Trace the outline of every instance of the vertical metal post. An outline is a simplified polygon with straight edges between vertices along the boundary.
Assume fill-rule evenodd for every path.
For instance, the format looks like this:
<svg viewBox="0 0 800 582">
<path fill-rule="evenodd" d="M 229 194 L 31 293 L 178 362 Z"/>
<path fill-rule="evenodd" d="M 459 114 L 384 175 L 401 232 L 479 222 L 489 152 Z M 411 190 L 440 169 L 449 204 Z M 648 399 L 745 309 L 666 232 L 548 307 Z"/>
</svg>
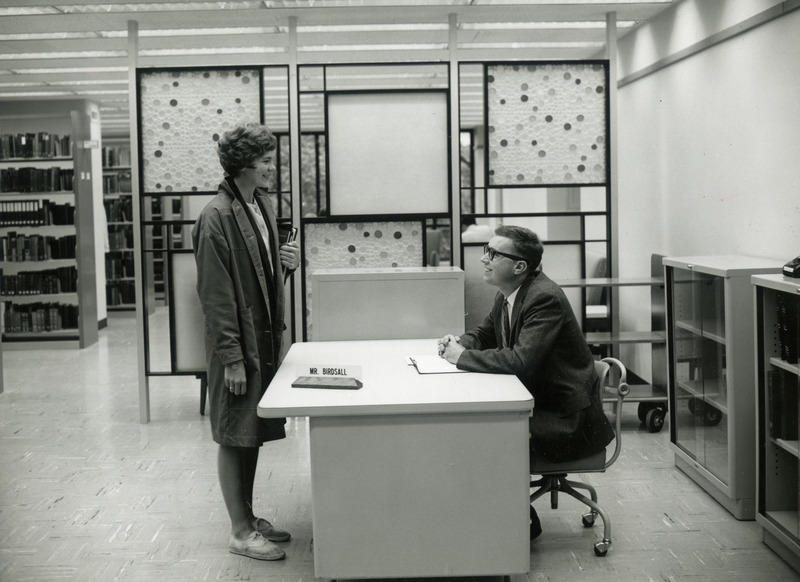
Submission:
<svg viewBox="0 0 800 582">
<path fill-rule="evenodd" d="M 460 85 L 457 34 L 457 14 L 451 13 L 449 17 L 449 41 L 448 45 L 449 53 L 450 118 L 451 134 L 450 138 L 451 158 L 451 173 L 452 177 L 451 192 L 452 211 L 451 216 L 451 266 L 461 267 L 461 233 L 460 172 L 460 126 L 459 119 Z"/>
<path fill-rule="evenodd" d="M 128 58 L 129 104 L 130 118 L 129 122 L 131 151 L 131 189 L 132 195 L 135 292 L 135 303 L 137 327 L 137 363 L 139 398 L 139 413 L 140 423 L 147 424 L 150 420 L 149 381 L 145 367 L 146 363 L 145 354 L 146 349 L 145 322 L 147 315 L 144 304 L 143 273 L 144 265 L 141 236 L 141 197 L 139 179 L 139 160 L 138 111 L 136 79 L 136 72 L 138 65 L 138 21 L 128 20 Z"/>
<path fill-rule="evenodd" d="M 294 227 L 301 229 L 302 200 L 300 160 L 301 159 L 299 113 L 298 78 L 298 61 L 297 16 L 289 16 L 289 123 L 292 205 L 292 223 Z M 299 278 L 304 276 L 305 269 L 302 264 L 295 274 L 293 301 L 294 311 L 294 337 L 300 340 L 303 336 L 303 311 L 302 282 Z M 297 239 L 304 243 L 302 232 Z"/>
<path fill-rule="evenodd" d="M 609 133 L 607 141 L 609 152 L 610 207 L 610 224 L 611 256 L 609 262 L 611 266 L 610 277 L 619 277 L 619 231 L 617 154 L 618 150 L 617 127 L 617 29 L 616 12 L 609 12 L 606 16 L 606 30 L 607 40 L 606 45 L 609 70 L 608 96 L 609 100 Z M 611 298 L 611 313 L 612 317 L 611 326 L 612 332 L 620 332 L 619 304 L 620 288 L 615 286 L 610 288 Z"/>
</svg>

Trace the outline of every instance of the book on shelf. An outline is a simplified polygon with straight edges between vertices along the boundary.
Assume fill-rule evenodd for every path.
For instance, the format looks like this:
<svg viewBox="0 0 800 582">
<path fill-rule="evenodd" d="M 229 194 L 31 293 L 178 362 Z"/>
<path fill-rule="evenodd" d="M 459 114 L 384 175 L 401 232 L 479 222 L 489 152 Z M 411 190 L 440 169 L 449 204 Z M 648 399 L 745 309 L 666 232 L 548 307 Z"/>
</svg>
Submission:
<svg viewBox="0 0 800 582">
<path fill-rule="evenodd" d="M 67 329 L 78 329 L 78 305 L 53 302 L 37 302 L 25 304 L 15 304 L 6 300 L 3 311 L 3 333 L 34 333 L 55 331 Z"/>
<path fill-rule="evenodd" d="M 2 274 L 2 292 L 4 296 L 24 296 L 48 294 L 73 293 L 77 291 L 77 270 L 73 265 L 33 271 L 20 271 L 14 274 Z"/>
<path fill-rule="evenodd" d="M 107 222 L 132 222 L 133 216 L 132 198 L 128 197 L 109 200 L 104 200 Z"/>
<path fill-rule="evenodd" d="M 46 168 L 24 167 L 12 167 L 0 169 L 0 191 L 5 192 L 35 193 L 58 192 L 73 192 L 74 184 L 74 170 L 70 168 L 64 168 L 57 166 Z"/>
<path fill-rule="evenodd" d="M 130 166 L 131 162 L 130 147 L 126 146 L 104 146 L 102 149 L 102 164 L 104 168 L 111 168 L 121 166 Z"/>
<path fill-rule="evenodd" d="M 32 199 L 34 200 L 25 200 L 0 201 L 0 227 L 26 226 L 75 225 L 75 206 L 70 203 L 59 204 L 46 200 Z"/>
<path fill-rule="evenodd" d="M 0 237 L 0 261 L 10 262 L 31 261 L 43 261 L 55 259 L 76 259 L 76 235 L 67 235 L 59 237 L 37 234 L 25 234 L 14 231 L 9 231 Z"/>
<path fill-rule="evenodd" d="M 797 377 L 789 372 L 781 369 L 775 369 L 768 372 L 767 377 L 769 428 L 770 438 L 790 441 L 798 439 L 798 396 Z"/>
<path fill-rule="evenodd" d="M 45 132 L 29 132 L 12 134 L 4 133 L 0 135 L 0 159 L 31 158 L 71 157 L 72 143 L 70 135 L 58 135 Z"/>
<path fill-rule="evenodd" d="M 795 296 L 783 291 L 776 291 L 776 317 L 780 350 L 780 357 L 787 362 L 793 364 L 798 363 L 798 343 L 800 343 L 800 300 Z"/>
<path fill-rule="evenodd" d="M 110 306 L 131 305 L 135 304 L 135 281 L 108 281 L 106 285 L 106 292 L 107 304 Z"/>
</svg>

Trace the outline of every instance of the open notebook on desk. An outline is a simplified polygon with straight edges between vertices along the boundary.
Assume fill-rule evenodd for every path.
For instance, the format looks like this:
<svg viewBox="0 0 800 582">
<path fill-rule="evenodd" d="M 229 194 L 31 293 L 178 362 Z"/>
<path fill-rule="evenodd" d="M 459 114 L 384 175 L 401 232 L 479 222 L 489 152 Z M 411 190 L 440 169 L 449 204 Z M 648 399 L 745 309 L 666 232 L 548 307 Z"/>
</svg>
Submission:
<svg viewBox="0 0 800 582">
<path fill-rule="evenodd" d="M 460 373 L 466 371 L 458 369 L 454 364 L 449 362 L 445 359 L 437 355 L 416 355 L 407 357 L 420 374 L 453 373 Z"/>
</svg>

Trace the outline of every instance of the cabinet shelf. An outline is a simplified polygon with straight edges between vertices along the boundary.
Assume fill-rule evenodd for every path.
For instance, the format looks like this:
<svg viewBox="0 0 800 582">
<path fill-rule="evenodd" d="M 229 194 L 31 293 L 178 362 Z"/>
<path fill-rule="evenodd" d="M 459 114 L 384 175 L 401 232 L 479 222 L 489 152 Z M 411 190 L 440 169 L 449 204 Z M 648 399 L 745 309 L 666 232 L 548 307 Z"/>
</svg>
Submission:
<svg viewBox="0 0 800 582">
<path fill-rule="evenodd" d="M 800 376 L 800 365 L 796 364 L 792 364 L 780 358 L 776 357 L 769 357 L 769 363 L 774 366 L 782 369 L 792 373 L 796 375 Z"/>
<path fill-rule="evenodd" d="M 621 332 L 589 332 L 585 334 L 586 340 L 588 344 L 593 345 L 599 344 L 610 345 L 629 343 L 644 343 L 661 344 L 666 342 L 666 336 L 665 332 L 657 331 L 623 331 Z"/>
<path fill-rule="evenodd" d="M 720 333 L 717 328 L 713 320 L 706 320 L 699 324 L 691 321 L 675 321 L 675 327 L 688 331 L 695 335 L 711 340 L 724 345 L 725 343 L 725 339 L 724 332 Z"/>
</svg>

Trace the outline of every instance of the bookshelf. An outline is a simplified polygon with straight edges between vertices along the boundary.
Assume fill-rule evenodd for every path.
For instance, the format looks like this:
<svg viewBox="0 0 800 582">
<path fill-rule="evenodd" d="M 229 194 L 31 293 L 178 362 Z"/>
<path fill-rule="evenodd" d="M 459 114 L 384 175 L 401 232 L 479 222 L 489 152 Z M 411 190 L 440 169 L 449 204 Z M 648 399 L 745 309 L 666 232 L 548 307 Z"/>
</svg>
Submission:
<svg viewBox="0 0 800 582">
<path fill-rule="evenodd" d="M 102 257 L 102 247 L 98 248 L 97 218 L 99 162 L 99 114 L 96 104 L 83 100 L 31 102 L 4 102 L 0 119 L 2 150 L 0 154 L 0 226 L 2 286 L 0 293 L 3 349 L 55 348 L 83 348 L 97 342 L 99 327 L 105 323 L 105 300 L 98 293 L 98 277 L 104 276 L 104 265 L 98 265 L 98 256 Z"/>
<path fill-rule="evenodd" d="M 751 277 L 755 299 L 756 341 L 756 426 L 757 435 L 756 520 L 762 528 L 763 541 L 800 573 L 800 451 L 798 411 L 800 404 L 800 362 L 798 356 L 798 343 L 800 339 L 800 280 L 777 275 L 755 275 Z"/>
<path fill-rule="evenodd" d="M 102 153 L 103 167 L 103 199 L 107 223 L 108 245 L 105 256 L 106 280 L 105 284 L 106 298 L 109 311 L 135 311 L 135 284 L 133 229 L 133 200 L 131 188 L 131 152 L 128 138 L 108 138 L 103 141 Z"/>
</svg>

